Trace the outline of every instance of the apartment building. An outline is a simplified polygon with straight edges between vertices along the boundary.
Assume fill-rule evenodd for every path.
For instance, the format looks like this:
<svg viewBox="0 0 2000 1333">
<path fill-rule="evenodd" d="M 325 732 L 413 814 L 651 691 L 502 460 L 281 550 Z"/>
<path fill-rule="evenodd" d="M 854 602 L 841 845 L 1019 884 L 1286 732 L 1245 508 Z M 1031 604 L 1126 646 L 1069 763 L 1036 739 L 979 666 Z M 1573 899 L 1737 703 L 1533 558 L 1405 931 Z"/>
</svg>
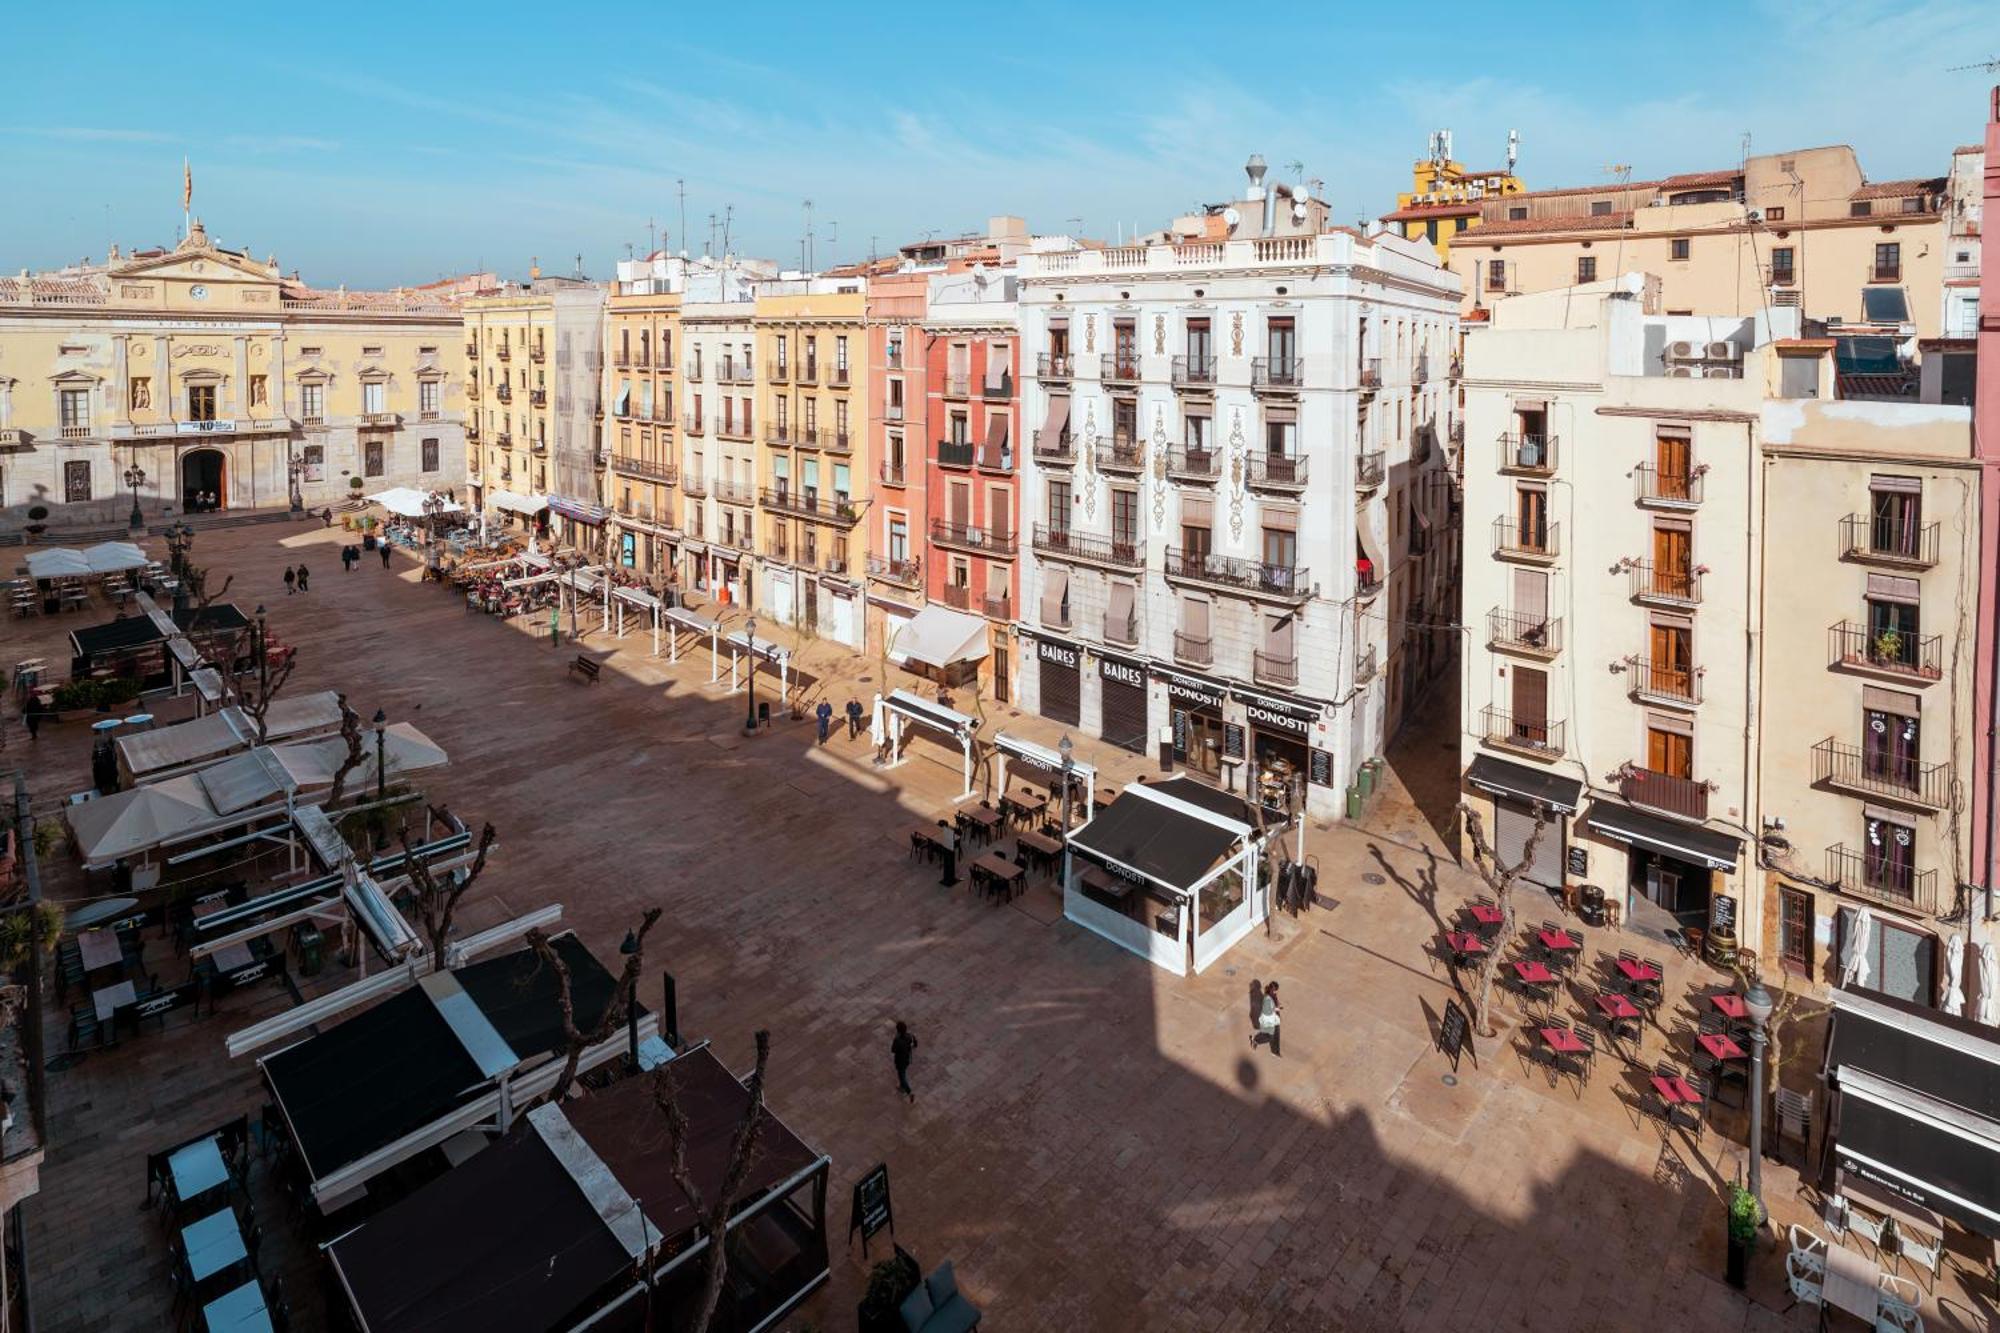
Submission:
<svg viewBox="0 0 2000 1333">
<path fill-rule="evenodd" d="M 1482 206 L 1486 200 L 1523 193 L 1526 187 L 1514 172 L 1516 138 L 1511 132 L 1505 169 L 1470 169 L 1453 158 L 1452 131 L 1446 129 L 1433 132 L 1428 156 L 1412 164 L 1412 190 L 1398 194 L 1396 209 L 1382 216 L 1381 222 L 1395 227 L 1408 239 L 1425 241 L 1436 249 L 1440 263 L 1448 263 L 1452 242 L 1482 221 Z"/>
<path fill-rule="evenodd" d="M 870 499 L 866 483 L 875 464 L 865 420 L 869 382 L 866 278 L 828 275 L 785 279 L 761 285 L 756 302 L 756 353 L 761 359 L 763 419 L 759 504 L 763 529 L 761 594 L 763 610 L 776 620 L 852 648 L 861 648 L 865 622 L 863 594 L 867 531 L 861 522 Z"/>
<path fill-rule="evenodd" d="M 182 512 L 204 494 L 224 509 L 336 504 L 348 498 L 353 480 L 369 491 L 397 485 L 456 491 L 465 484 L 458 311 L 449 300 L 430 293 L 323 291 L 283 276 L 276 261 L 220 245 L 197 219 L 177 247 L 122 254 L 114 247 L 104 262 L 0 280 L 0 526 L 18 530 L 38 506 L 51 524 L 124 522 L 136 506 L 149 517 Z"/>
<path fill-rule="evenodd" d="M 1945 235 L 1940 319 L 1942 337 L 1950 339 L 1971 339 L 1978 335 L 1986 152 L 1982 144 L 1955 148 L 1945 187 L 1943 204 Z"/>
<path fill-rule="evenodd" d="M 1314 815 L 1339 815 L 1360 763 L 1378 753 L 1422 684 L 1416 665 L 1447 578 L 1441 536 L 1450 518 L 1444 444 L 1454 408 L 1446 377 L 1457 334 L 1458 285 L 1426 243 L 1327 229 L 1324 202 L 1281 186 L 1266 191 L 1261 159 L 1253 159 L 1245 197 L 1186 218 L 1132 246 L 1023 254 L 1019 262 L 1023 451 L 1020 696 L 1024 707 L 1136 751 L 1163 746 L 1181 768 L 1283 807 L 1296 786 Z"/>
<path fill-rule="evenodd" d="M 865 562 L 866 612 L 863 643 L 871 654 L 888 653 L 895 637 L 922 609 L 928 516 L 930 401 L 927 390 L 929 341 L 923 330 L 931 275 L 929 269 L 912 269 L 873 277 L 868 288 L 868 383 L 865 427 L 877 463 L 873 499 L 862 519 L 867 531 Z"/>
<path fill-rule="evenodd" d="M 1731 936 L 1815 986 L 1837 979 L 1842 941 L 1861 928 L 1874 953 L 1873 988 L 1928 1004 L 1936 1001 L 1947 920 L 1960 920 L 1972 754 L 1956 720 L 1971 716 L 1973 624 L 1956 609 L 1977 604 L 1978 520 L 1967 408 L 1843 396 L 1834 338 L 1800 337 L 1796 311 L 1754 317 L 1665 315 L 1659 279 L 1638 276 L 1504 301 L 1467 336 L 1465 501 L 1469 544 L 1463 596 L 1474 643 L 1464 668 L 1464 798 L 1481 812 L 1503 861 L 1522 857 L 1540 807 L 1551 820 L 1525 878 L 1550 889 L 1595 885 L 1620 906 L 1627 929 L 1669 940 L 1688 930 Z"/>
<path fill-rule="evenodd" d="M 989 622 L 986 653 L 976 666 L 982 690 L 997 703 L 1015 698 L 1013 623 L 1016 613 L 1021 530 L 1018 515 L 1019 375 L 1015 272 L 983 263 L 968 268 L 957 262 L 948 272 L 930 275 L 922 335 L 926 344 L 923 392 L 934 437 L 927 435 L 925 490 L 930 521 L 926 530 L 924 581 L 928 600 Z"/>
<path fill-rule="evenodd" d="M 609 297 L 605 338 L 610 416 L 605 432 L 608 449 L 605 486 L 613 555 L 619 566 L 651 576 L 657 584 L 669 581 L 678 569 L 682 531 L 677 504 L 680 450 L 676 409 L 677 362 L 683 279 L 680 260 L 661 252 L 642 260 L 619 263 L 617 287 Z"/>
<path fill-rule="evenodd" d="M 468 390 L 478 419 L 470 440 L 467 464 L 477 506 L 493 520 L 528 524 L 579 550 L 602 552 L 605 517 L 598 466 L 605 287 L 578 277 L 545 277 L 536 270 L 526 284 L 506 284 L 463 303 Z"/>
<path fill-rule="evenodd" d="M 1663 309 L 1668 313 L 1748 316 L 1768 307 L 1797 308 L 1808 319 L 1928 338 L 1939 336 L 1946 233 L 1944 177 L 1870 182 L 1851 147 L 1833 146 L 1753 156 L 1739 166 L 1687 173 L 1656 180 L 1532 191 L 1481 200 L 1476 237 L 1459 237 L 1448 262 L 1463 278 L 1466 313 L 1513 295 L 1562 289 L 1622 273 L 1645 272 L 1660 278 Z"/>
<path fill-rule="evenodd" d="M 753 596 L 758 464 L 755 440 L 757 391 L 755 303 L 757 283 L 777 276 L 775 264 L 729 259 L 690 273 L 681 308 L 680 412 L 681 576 L 684 585 L 723 604 L 750 606 Z"/>
</svg>

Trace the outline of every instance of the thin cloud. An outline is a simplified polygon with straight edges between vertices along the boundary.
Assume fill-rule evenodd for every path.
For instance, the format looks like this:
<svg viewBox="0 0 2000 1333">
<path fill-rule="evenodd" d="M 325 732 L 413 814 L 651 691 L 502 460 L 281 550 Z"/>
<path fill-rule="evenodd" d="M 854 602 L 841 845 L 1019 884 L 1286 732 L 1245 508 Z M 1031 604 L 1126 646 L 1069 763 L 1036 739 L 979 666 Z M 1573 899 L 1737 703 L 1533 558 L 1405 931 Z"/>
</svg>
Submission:
<svg viewBox="0 0 2000 1333">
<path fill-rule="evenodd" d="M 110 127 L 49 126 L 0 126 L 0 133 L 17 136 L 86 142 L 171 142 L 173 137 L 162 132 Z"/>
<path fill-rule="evenodd" d="M 239 151 L 255 153 L 304 152 L 336 152 L 342 147 L 338 141 L 304 135 L 230 135 L 222 141 L 225 146 Z"/>
</svg>

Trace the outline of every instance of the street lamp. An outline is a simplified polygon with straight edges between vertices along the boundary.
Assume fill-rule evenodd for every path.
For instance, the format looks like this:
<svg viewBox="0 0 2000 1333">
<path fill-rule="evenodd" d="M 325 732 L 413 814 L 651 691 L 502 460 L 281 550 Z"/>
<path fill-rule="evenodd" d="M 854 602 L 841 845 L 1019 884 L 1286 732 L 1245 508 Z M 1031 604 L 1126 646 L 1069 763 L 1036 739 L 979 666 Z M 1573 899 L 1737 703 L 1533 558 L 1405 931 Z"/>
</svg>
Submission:
<svg viewBox="0 0 2000 1333">
<path fill-rule="evenodd" d="M 135 529 L 141 527 L 144 521 L 138 494 L 139 488 L 146 479 L 146 472 L 135 464 L 124 471 L 124 480 L 131 489 L 133 498 L 133 505 L 130 516 L 130 526 Z"/>
<path fill-rule="evenodd" d="M 1750 1131 L 1749 1190 L 1756 1202 L 1760 1224 L 1767 1215 L 1761 1195 L 1761 1168 L 1763 1121 L 1763 1078 L 1768 1023 L 1774 1009 L 1772 997 L 1763 984 L 1760 976 L 1753 974 L 1744 996 L 1744 1005 L 1751 1024 L 1752 1045 L 1750 1079 Z"/>
<path fill-rule="evenodd" d="M 288 470 L 291 513 L 300 513 L 303 507 L 301 482 L 307 465 L 304 459 L 296 454 L 291 454 L 288 461 Z"/>
<path fill-rule="evenodd" d="M 170 554 L 171 567 L 175 581 L 174 600 L 174 612 L 177 617 L 185 611 L 187 604 L 188 554 L 195 536 L 194 530 L 181 520 L 170 526 L 166 536 Z"/>
<path fill-rule="evenodd" d="M 639 1068 L 639 1061 L 636 994 L 637 990 L 637 977 L 627 998 L 628 1040 L 628 1052 L 632 1070 L 635 1074 Z M 629 929 L 620 946 L 620 953 L 628 958 L 638 953 L 640 946 L 636 933 Z"/>
<path fill-rule="evenodd" d="M 385 737 L 386 714 L 379 706 L 372 718 L 375 732 L 377 756 L 377 804 L 384 802 L 386 792 Z M 379 808 L 375 813 L 375 847 L 378 851 L 387 848 L 386 817 Z"/>
<path fill-rule="evenodd" d="M 746 734 L 754 734 L 757 726 L 757 719 L 755 699 L 755 681 L 756 657 L 755 638 L 757 627 L 757 619 L 752 615 L 746 622 L 746 639 L 748 647 L 748 689 L 745 728 Z"/>
<path fill-rule="evenodd" d="M 1061 759 L 1062 801 L 1061 810 L 1061 821 L 1063 841 L 1062 882 L 1066 893 L 1070 876 L 1070 852 L 1069 833 L 1072 774 L 1074 766 L 1073 753 L 1073 743 L 1066 731 L 1057 743 Z"/>
</svg>

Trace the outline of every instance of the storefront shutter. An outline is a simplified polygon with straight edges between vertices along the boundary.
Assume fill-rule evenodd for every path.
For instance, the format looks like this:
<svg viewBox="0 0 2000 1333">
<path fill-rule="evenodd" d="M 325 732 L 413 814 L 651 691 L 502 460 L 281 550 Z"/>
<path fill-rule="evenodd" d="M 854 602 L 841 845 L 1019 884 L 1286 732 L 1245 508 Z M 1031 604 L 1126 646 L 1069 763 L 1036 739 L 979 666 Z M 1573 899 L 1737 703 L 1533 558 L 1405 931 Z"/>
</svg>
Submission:
<svg viewBox="0 0 2000 1333">
<path fill-rule="evenodd" d="M 1514 866 L 1521 862 L 1534 827 L 1535 817 L 1532 807 L 1496 797 L 1494 850 L 1501 866 Z M 1563 842 L 1561 817 L 1551 814 L 1535 852 L 1534 859 L 1521 873 L 1524 880 L 1546 888 L 1560 888 L 1563 880 Z"/>
</svg>

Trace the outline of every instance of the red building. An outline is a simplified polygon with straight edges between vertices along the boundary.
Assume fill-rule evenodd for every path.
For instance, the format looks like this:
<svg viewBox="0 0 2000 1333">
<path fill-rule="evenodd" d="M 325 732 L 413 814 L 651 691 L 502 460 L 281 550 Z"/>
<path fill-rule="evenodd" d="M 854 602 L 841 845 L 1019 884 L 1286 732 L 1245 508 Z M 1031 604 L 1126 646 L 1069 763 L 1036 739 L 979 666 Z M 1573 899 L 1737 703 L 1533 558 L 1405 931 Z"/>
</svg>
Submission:
<svg viewBox="0 0 2000 1333">
<path fill-rule="evenodd" d="M 930 276 L 920 271 L 874 276 L 868 286 L 869 383 L 866 409 L 872 456 L 878 464 L 871 482 L 875 499 L 866 513 L 866 650 L 871 657 L 884 653 L 893 634 L 912 619 L 923 603 L 927 508 L 926 497 L 929 424 L 926 384 L 926 338 L 923 328 Z"/>
</svg>

